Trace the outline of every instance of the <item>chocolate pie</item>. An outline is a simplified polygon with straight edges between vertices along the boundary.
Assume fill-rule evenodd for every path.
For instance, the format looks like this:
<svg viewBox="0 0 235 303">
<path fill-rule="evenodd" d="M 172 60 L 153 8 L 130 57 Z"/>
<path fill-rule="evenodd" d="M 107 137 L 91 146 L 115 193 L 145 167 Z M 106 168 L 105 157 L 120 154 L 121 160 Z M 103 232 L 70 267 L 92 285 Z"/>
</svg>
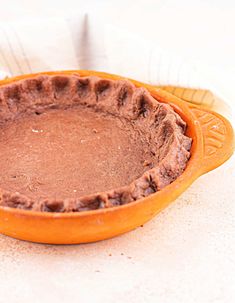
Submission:
<svg viewBox="0 0 235 303">
<path fill-rule="evenodd" d="M 141 199 L 162 189 L 176 179 L 184 170 L 190 155 L 191 139 L 185 135 L 186 124 L 170 105 L 158 102 L 144 87 L 137 88 L 129 80 L 108 80 L 93 76 L 81 77 L 75 74 L 66 75 L 41 75 L 35 76 L 0 86 L 0 205 L 4 206 L 38 211 L 55 212 L 76 212 L 117 206 Z"/>
</svg>

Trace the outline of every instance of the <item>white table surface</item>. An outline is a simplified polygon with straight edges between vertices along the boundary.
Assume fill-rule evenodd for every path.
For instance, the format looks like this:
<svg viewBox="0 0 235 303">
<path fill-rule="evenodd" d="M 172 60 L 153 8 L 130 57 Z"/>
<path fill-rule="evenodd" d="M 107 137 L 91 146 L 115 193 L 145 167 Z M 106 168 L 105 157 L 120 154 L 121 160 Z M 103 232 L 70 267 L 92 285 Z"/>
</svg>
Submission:
<svg viewBox="0 0 235 303">
<path fill-rule="evenodd" d="M 235 301 L 235 156 L 221 167 L 201 177 L 178 199 L 159 215 L 141 228 L 113 239 L 87 245 L 57 246 L 43 245 L 23 242 L 0 235 L 0 303 L 26 302 L 127 302 L 132 303 L 159 302 L 163 303 L 202 302 L 230 303 Z M 173 52 L 192 57 L 200 65 L 206 65 L 215 79 L 223 89 L 225 95 L 232 100 L 235 95 L 234 91 L 235 75 L 235 8 L 234 1 L 211 1 L 164 1 L 129 1 L 128 6 L 129 10 L 124 9 L 126 1 L 89 1 L 85 4 L 80 1 L 69 0 L 65 1 L 6 1 L 0 0 L 0 17 L 2 22 L 34 15 L 44 17 L 48 15 L 62 13 L 67 2 L 71 11 L 77 8 L 86 6 L 93 9 L 98 5 L 97 10 L 112 6 L 116 7 L 112 20 L 140 33 L 145 37 L 158 39 L 160 47 L 171 48 Z M 153 27 L 150 33 L 145 30 L 146 24 Z M 170 41 L 174 41 L 177 34 L 177 42 L 173 47 Z M 205 17 L 210 15 L 210 21 Z M 130 20 L 130 10 L 132 15 Z"/>
</svg>

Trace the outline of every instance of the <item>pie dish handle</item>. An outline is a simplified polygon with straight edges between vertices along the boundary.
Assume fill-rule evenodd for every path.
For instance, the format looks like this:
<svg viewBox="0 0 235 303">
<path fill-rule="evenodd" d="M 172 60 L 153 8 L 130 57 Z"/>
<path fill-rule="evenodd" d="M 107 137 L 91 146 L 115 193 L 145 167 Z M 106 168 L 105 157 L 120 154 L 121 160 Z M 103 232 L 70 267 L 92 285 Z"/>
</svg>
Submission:
<svg viewBox="0 0 235 303">
<path fill-rule="evenodd" d="M 228 120 L 219 114 L 213 111 L 197 106 L 193 105 L 189 105 L 189 106 L 195 117 L 194 123 L 200 125 L 202 131 L 204 151 L 202 159 L 202 164 L 201 168 L 202 170 L 202 174 L 214 169 L 222 164 L 233 154 L 234 148 L 234 134 L 232 126 Z"/>
</svg>

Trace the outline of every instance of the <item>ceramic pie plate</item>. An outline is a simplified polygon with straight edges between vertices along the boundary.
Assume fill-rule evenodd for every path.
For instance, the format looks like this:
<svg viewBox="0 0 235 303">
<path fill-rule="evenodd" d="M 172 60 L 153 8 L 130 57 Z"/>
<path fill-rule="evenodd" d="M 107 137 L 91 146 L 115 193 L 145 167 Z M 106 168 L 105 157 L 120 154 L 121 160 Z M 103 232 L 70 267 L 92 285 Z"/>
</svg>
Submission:
<svg viewBox="0 0 235 303">
<path fill-rule="evenodd" d="M 132 230 L 148 221 L 178 197 L 200 176 L 219 166 L 223 163 L 232 155 L 234 148 L 234 137 L 232 128 L 229 122 L 222 116 L 210 110 L 183 101 L 167 92 L 153 86 L 128 79 L 137 87 L 143 87 L 147 89 L 153 98 L 160 102 L 170 104 L 187 124 L 187 128 L 186 135 L 192 139 L 191 156 L 183 173 L 174 181 L 161 190 L 146 197 L 126 204 L 115 207 L 98 209 L 86 211 L 61 213 L 53 212 L 44 212 L 6 207 L 0 206 L 0 232 L 11 237 L 34 242 L 56 244 L 71 244 L 91 242 L 107 239 Z M 26 75 L 7 79 L 0 82 L 0 86 L 9 84 L 39 75 L 79 75 L 80 77 L 95 76 L 105 79 L 116 80 L 127 79 L 122 77 L 115 75 L 92 71 L 80 71 L 47 72 L 45 73 Z"/>
</svg>

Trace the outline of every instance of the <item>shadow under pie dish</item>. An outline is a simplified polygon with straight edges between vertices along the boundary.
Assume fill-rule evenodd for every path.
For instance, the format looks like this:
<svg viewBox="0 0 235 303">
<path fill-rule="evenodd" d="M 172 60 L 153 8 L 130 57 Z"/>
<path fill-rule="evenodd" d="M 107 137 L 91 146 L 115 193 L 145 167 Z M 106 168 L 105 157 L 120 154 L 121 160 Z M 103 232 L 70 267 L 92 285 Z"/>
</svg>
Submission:
<svg viewBox="0 0 235 303">
<path fill-rule="evenodd" d="M 233 136 L 232 129 L 227 120 L 215 113 L 187 104 L 167 93 L 148 85 L 117 76 L 88 71 L 54 72 L 23 76 L 2 81 L 0 88 L 0 145 L 4 146 L 0 155 L 1 170 L 0 175 L 0 204 L 1 232 L 18 238 L 45 243 L 75 243 L 95 241 L 111 237 L 135 228 L 150 219 L 183 191 L 200 175 L 224 162 L 231 154 L 233 149 L 232 142 Z M 211 140 L 213 144 L 206 144 L 206 136 Z M 213 129 L 212 135 L 208 126 Z"/>
</svg>

